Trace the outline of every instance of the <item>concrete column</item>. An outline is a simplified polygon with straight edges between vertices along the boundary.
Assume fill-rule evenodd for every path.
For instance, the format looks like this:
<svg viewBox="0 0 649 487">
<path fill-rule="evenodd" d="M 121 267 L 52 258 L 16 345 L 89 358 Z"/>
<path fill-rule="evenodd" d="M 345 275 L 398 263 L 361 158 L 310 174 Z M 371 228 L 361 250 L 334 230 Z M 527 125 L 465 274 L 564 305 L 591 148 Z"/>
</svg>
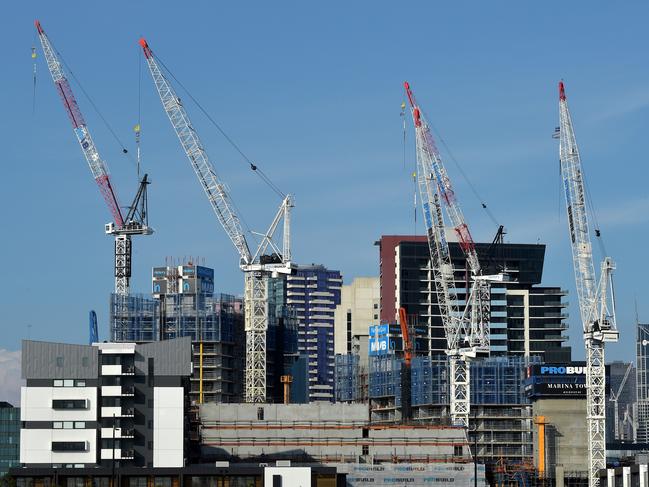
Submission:
<svg viewBox="0 0 649 487">
<path fill-rule="evenodd" d="M 607 471 L 607 487 L 615 487 L 615 469 L 613 468 L 608 468 Z"/>
<path fill-rule="evenodd" d="M 645 464 L 640 464 L 639 467 L 639 487 L 649 487 L 649 465 Z"/>
<path fill-rule="evenodd" d="M 558 487 L 564 487 L 565 473 L 564 468 L 562 465 L 559 465 L 555 466 L 555 486 Z"/>
<path fill-rule="evenodd" d="M 629 467 L 623 467 L 622 472 L 622 487 L 631 487 L 631 468 Z"/>
</svg>

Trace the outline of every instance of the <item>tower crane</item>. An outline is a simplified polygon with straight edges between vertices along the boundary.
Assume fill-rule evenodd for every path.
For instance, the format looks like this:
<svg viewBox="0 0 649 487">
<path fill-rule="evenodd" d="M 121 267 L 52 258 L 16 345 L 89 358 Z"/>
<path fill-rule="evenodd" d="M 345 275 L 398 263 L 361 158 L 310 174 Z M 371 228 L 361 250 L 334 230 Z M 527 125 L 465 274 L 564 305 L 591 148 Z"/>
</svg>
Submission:
<svg viewBox="0 0 649 487">
<path fill-rule="evenodd" d="M 132 248 L 131 236 L 136 235 L 150 235 L 154 231 L 148 224 L 147 187 L 149 183 L 146 173 L 140 182 L 136 196 L 124 217 L 111 182 L 108 170 L 96 147 L 56 52 L 38 19 L 35 24 L 47 64 L 57 90 L 72 124 L 73 129 L 96 182 L 113 218 L 113 222 L 105 224 L 105 233 L 115 237 L 114 255 L 115 283 L 115 293 L 121 295 L 128 295 L 131 274 Z"/>
<path fill-rule="evenodd" d="M 290 212 L 293 205 L 292 195 L 285 195 L 280 207 L 266 233 L 260 235 L 262 239 L 255 253 L 252 254 L 227 188 L 219 177 L 202 144 L 179 97 L 161 70 L 152 51 L 143 37 L 139 42 L 143 50 L 145 58 L 164 109 L 218 220 L 235 247 L 240 257 L 239 265 L 244 274 L 244 303 L 246 342 L 245 402 L 266 402 L 266 333 L 268 329 L 268 294 L 269 278 L 290 274 L 292 270 L 290 247 Z M 276 229 L 283 219 L 283 244 L 281 249 L 273 240 Z"/>
<path fill-rule="evenodd" d="M 590 487 L 600 486 L 598 471 L 606 467 L 605 432 L 605 342 L 618 342 L 619 334 L 616 328 L 615 317 L 615 300 L 612 277 L 615 266 L 610 257 L 605 257 L 602 262 L 599 283 L 596 279 L 586 207 L 586 193 L 583 172 L 565 92 L 564 83 L 559 82 L 559 109 L 560 125 L 554 133 L 559 139 L 560 167 L 565 196 L 576 286 L 583 329 L 587 366 L 586 377 L 588 445 L 589 457 L 588 474 Z"/>
<path fill-rule="evenodd" d="M 611 390 L 610 399 L 614 406 L 614 440 L 620 440 L 619 423 L 619 408 L 618 404 L 619 398 L 625 386 L 633 366 L 633 364 L 629 363 L 626 369 L 625 373 L 621 382 L 618 388 L 615 392 Z M 625 411 L 625 418 L 626 416 L 628 411 Z"/>
<path fill-rule="evenodd" d="M 474 242 L 427 122 L 408 83 L 404 82 L 404 87 L 409 101 L 416 135 L 417 179 L 429 246 L 433 279 L 436 287 L 437 299 L 447 342 L 447 354 L 449 358 L 451 390 L 451 423 L 468 428 L 470 405 L 470 375 L 469 360 L 479 356 L 487 356 L 489 351 L 490 293 L 490 281 L 503 281 L 503 275 L 484 275 L 479 262 Z M 465 255 L 471 275 L 471 287 L 467 291 L 466 305 L 461 313 L 458 308 L 454 280 L 454 272 L 446 236 L 442 205 L 445 209 L 460 246 Z"/>
</svg>

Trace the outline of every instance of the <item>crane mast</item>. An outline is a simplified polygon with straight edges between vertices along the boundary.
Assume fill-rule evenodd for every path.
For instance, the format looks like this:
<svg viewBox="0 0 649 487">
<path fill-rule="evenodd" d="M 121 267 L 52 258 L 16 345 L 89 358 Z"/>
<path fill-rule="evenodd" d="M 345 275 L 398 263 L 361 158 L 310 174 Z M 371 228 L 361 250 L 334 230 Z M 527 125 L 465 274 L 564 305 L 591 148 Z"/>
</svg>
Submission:
<svg viewBox="0 0 649 487">
<path fill-rule="evenodd" d="M 38 19 L 35 24 L 47 64 L 56 88 L 71 122 L 73 129 L 92 174 L 106 203 L 114 221 L 105 225 L 105 233 L 115 236 L 114 256 L 115 282 L 115 294 L 125 295 L 129 294 L 129 285 L 131 274 L 132 248 L 131 235 L 149 235 L 153 233 L 153 229 L 149 227 L 146 212 L 138 211 L 147 206 L 146 197 L 146 188 L 148 183 L 146 174 L 140 184 L 139 189 L 126 218 L 123 217 L 110 177 L 108 170 L 96 147 L 56 52 Z"/>
<path fill-rule="evenodd" d="M 244 274 L 244 301 L 246 345 L 245 402 L 266 402 L 266 335 L 269 319 L 268 300 L 269 278 L 284 274 L 290 274 L 292 270 L 290 259 L 290 211 L 294 204 L 291 195 L 285 196 L 275 217 L 266 233 L 257 234 L 263 238 L 255 253 L 252 254 L 230 196 L 226 185 L 220 180 L 180 99 L 160 68 L 146 40 L 142 38 L 139 42 L 164 109 L 219 222 L 237 250 L 240 259 L 239 265 Z M 273 240 L 276 229 L 283 220 L 283 244 L 281 249 Z M 270 250 L 271 255 L 265 254 Z"/>
<path fill-rule="evenodd" d="M 469 422 L 470 400 L 470 378 L 469 359 L 489 353 L 490 292 L 489 281 L 502 280 L 502 276 L 483 276 L 474 243 L 429 127 L 407 82 L 403 84 L 410 103 L 416 137 L 417 179 L 431 258 L 431 268 L 436 289 L 438 304 L 446 336 L 451 378 L 451 420 L 453 424 L 467 427 Z M 442 204 L 446 210 L 462 250 L 465 254 L 472 278 L 471 289 L 467 289 L 467 303 L 462 314 L 458 310 L 454 279 L 454 272 L 445 231 Z"/>
<path fill-rule="evenodd" d="M 610 257 L 605 257 L 602 262 L 599 283 L 596 279 L 586 207 L 585 187 L 582 167 L 566 97 L 564 83 L 559 82 L 559 108 L 560 124 L 558 131 L 561 173 L 565 196 L 576 286 L 583 329 L 587 367 L 586 379 L 587 401 L 587 421 L 589 460 L 588 471 L 590 487 L 600 486 L 598 474 L 600 469 L 606 468 L 605 417 L 605 342 L 616 342 L 619 336 L 615 322 L 615 303 L 612 276 L 615 265 Z"/>
</svg>

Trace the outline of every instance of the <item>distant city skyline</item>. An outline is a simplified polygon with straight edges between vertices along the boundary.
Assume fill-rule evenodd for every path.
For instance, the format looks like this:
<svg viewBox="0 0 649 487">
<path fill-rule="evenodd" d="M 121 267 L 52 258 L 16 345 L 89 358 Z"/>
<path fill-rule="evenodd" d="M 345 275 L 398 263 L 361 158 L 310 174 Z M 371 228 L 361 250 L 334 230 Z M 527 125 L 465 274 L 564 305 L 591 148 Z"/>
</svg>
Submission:
<svg viewBox="0 0 649 487">
<path fill-rule="evenodd" d="M 649 38 L 644 25 L 649 6 L 642 2 L 590 7 L 554 2 L 535 5 L 427 5 L 423 3 L 404 9 L 389 3 L 306 5 L 213 5 L 207 2 L 176 10 L 122 2 L 94 6 L 81 22 L 78 5 L 36 3 L 7 6 L 7 25 L 0 34 L 6 53 L 4 136 L 6 155 L 0 190 L 5 232 L 2 247 L 8 270 L 0 284 L 3 331 L 0 348 L 13 355 L 24 338 L 81 343 L 87 342 L 88 310 L 98 312 L 100 339 L 108 337 L 108 304 L 113 285 L 112 239 L 105 236 L 102 227 L 110 218 L 81 153 L 47 71 L 32 22 L 38 17 L 58 50 L 125 145 L 134 153 L 133 130 L 141 107 L 143 166 L 152 181 L 149 191 L 151 237 L 134 239 L 132 291 L 148 293 L 151 269 L 167 256 L 200 255 L 215 272 L 215 291 L 241 295 L 244 286 L 236 252 L 214 216 L 165 117 L 136 43 L 143 34 L 158 55 L 235 141 L 282 190 L 295 194 L 293 249 L 296 264 L 317 263 L 340 270 L 348 284 L 354 277 L 379 275 L 378 249 L 373 244 L 381 235 L 422 233 L 421 212 L 413 219 L 414 140 L 411 122 L 406 119 L 405 146 L 401 109 L 403 80 L 408 80 L 443 141 L 438 141 L 476 242 L 490 241 L 497 227 L 481 207 L 482 201 L 507 229 L 507 242 L 548 244 L 543 282 L 570 290 L 570 342 L 575 360 L 584 356 L 558 163 L 558 143 L 550 137 L 558 121 L 557 80 L 564 78 L 592 201 L 599 212 L 591 224 L 601 229 L 609 253 L 618 264 L 616 279 L 620 343 L 607 347 L 607 360 L 629 359 L 635 344 L 635 299 L 641 321 L 649 321 L 649 307 L 645 306 L 647 263 L 639 244 L 648 238 L 649 207 L 646 127 L 649 110 L 649 67 L 642 63 Z M 191 103 L 186 104 L 244 220 L 256 231 L 265 230 L 280 202 L 241 162 L 240 158 Z M 137 185 L 135 170 L 78 86 L 72 83 L 99 150 L 110 167 L 122 205 L 131 201 Z M 31 47 L 36 46 L 36 89 L 33 85 Z M 471 182 L 465 180 L 445 148 L 446 143 Z M 596 263 L 601 259 L 599 243 L 594 243 Z"/>
</svg>

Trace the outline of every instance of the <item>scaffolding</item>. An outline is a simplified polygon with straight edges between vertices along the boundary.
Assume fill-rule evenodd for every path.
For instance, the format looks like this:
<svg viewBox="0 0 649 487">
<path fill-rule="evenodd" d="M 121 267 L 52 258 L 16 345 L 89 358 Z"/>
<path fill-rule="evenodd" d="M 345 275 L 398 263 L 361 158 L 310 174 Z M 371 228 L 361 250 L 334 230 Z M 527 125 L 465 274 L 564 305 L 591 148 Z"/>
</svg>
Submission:
<svg viewBox="0 0 649 487">
<path fill-rule="evenodd" d="M 360 356 L 356 354 L 337 354 L 335 357 L 335 384 L 336 402 L 367 402 L 369 399 L 368 376 L 368 371 L 366 366 L 361 365 Z"/>
<path fill-rule="evenodd" d="M 122 295 L 113 293 L 110 298 L 110 333 L 111 341 L 118 342 L 148 342 L 157 340 L 159 335 L 159 328 L 160 312 L 159 301 L 141 294 Z"/>
</svg>

